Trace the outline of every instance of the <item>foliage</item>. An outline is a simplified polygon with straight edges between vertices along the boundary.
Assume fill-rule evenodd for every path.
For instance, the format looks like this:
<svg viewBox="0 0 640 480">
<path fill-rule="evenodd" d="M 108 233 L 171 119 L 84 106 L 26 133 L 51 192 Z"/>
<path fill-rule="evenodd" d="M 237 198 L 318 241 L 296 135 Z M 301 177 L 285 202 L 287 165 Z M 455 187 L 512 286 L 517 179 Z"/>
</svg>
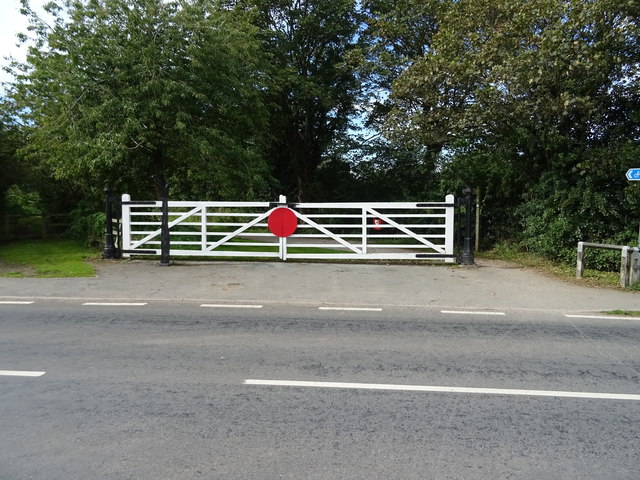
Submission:
<svg viewBox="0 0 640 480">
<path fill-rule="evenodd" d="M 640 134 L 640 60 L 638 10 L 635 2 L 533 0 L 460 0 L 447 3 L 426 53 L 410 62 L 393 83 L 390 112 L 386 123 L 389 139 L 409 137 L 426 146 L 442 146 L 442 188 L 457 190 L 464 184 L 480 187 L 486 220 L 483 229 L 496 241 L 502 238 L 516 238 L 527 248 L 553 258 L 566 258 L 578 239 L 590 241 L 614 240 L 628 243 L 637 229 L 638 192 L 624 179 L 624 171 L 638 159 Z"/>
<path fill-rule="evenodd" d="M 399 141 L 390 142 L 382 138 L 375 138 L 360 148 L 361 157 L 354 161 L 352 169 L 360 187 L 358 199 L 373 201 L 441 201 L 443 197 L 439 190 L 435 159 L 428 149 L 419 144 Z"/>
<path fill-rule="evenodd" d="M 51 2 L 45 7 L 54 20 L 49 26 L 33 12 L 23 0 L 23 10 L 29 17 L 34 40 L 24 65 L 15 64 L 16 80 L 8 92 L 16 114 L 29 138 L 23 154 L 32 162 L 44 162 L 58 177 L 71 181 L 78 187 L 108 183 L 134 194 L 148 192 L 156 179 L 157 189 L 168 180 L 175 195 L 190 195 L 247 198 L 259 195 L 267 187 L 266 165 L 258 155 L 265 119 L 265 109 L 261 100 L 261 69 L 255 30 L 242 12 L 225 8 L 216 2 L 145 0 L 103 0 Z"/>
<path fill-rule="evenodd" d="M 71 224 L 67 232 L 66 236 L 77 241 L 85 244 L 89 247 L 97 247 L 103 244 L 105 235 L 105 230 L 106 218 L 105 213 L 101 212 L 87 214 L 80 209 L 75 209 L 71 215 Z"/>
<path fill-rule="evenodd" d="M 8 209 L 7 202 L 8 195 L 12 197 L 16 195 L 8 192 L 11 188 L 16 189 L 16 185 L 22 173 L 22 169 L 17 157 L 16 152 L 18 145 L 18 133 L 6 123 L 6 120 L 0 119 L 0 169 L 3 173 L 0 177 L 0 214 L 7 212 Z M 11 208 L 15 208 L 14 204 Z"/>
<path fill-rule="evenodd" d="M 32 215 L 38 215 L 42 213 L 42 208 L 40 196 L 38 192 L 25 192 L 17 185 L 12 185 L 7 190 L 5 194 L 5 204 L 6 212 L 11 214 Z"/>
<path fill-rule="evenodd" d="M 237 2 L 246 8 L 257 11 L 256 23 L 260 28 L 263 41 L 263 53 L 271 66 L 268 70 L 267 97 L 270 106 L 269 127 L 271 134 L 266 152 L 283 193 L 299 200 L 316 199 L 321 196 L 316 174 L 322 162 L 329 159 L 332 146 L 344 141 L 358 91 L 358 82 L 350 58 L 355 49 L 358 26 L 355 0 L 304 0 L 295 2 L 284 0 L 245 0 Z"/>
</svg>

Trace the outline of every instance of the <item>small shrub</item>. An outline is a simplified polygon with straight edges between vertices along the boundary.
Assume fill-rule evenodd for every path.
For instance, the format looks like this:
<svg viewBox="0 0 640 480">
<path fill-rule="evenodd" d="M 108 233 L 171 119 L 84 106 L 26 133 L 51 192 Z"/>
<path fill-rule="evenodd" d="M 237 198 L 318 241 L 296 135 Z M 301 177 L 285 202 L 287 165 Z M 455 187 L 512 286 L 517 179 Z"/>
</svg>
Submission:
<svg viewBox="0 0 640 480">
<path fill-rule="evenodd" d="M 91 247 L 95 247 L 103 244 L 105 233 L 105 226 L 106 218 L 105 213 L 101 212 L 88 214 L 77 210 L 71 213 L 71 224 L 67 232 L 67 236 Z"/>
</svg>

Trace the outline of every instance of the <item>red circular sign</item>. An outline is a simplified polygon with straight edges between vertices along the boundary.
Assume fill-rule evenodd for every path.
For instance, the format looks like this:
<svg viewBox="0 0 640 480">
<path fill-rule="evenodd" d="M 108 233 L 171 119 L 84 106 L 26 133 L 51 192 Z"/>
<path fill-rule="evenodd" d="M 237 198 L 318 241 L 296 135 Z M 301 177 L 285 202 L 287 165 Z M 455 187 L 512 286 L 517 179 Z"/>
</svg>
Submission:
<svg viewBox="0 0 640 480">
<path fill-rule="evenodd" d="M 293 234 L 297 230 L 298 221 L 294 212 L 290 209 L 281 207 L 282 208 L 277 208 L 268 216 L 268 228 L 273 234 L 279 237 L 287 237 Z"/>
</svg>

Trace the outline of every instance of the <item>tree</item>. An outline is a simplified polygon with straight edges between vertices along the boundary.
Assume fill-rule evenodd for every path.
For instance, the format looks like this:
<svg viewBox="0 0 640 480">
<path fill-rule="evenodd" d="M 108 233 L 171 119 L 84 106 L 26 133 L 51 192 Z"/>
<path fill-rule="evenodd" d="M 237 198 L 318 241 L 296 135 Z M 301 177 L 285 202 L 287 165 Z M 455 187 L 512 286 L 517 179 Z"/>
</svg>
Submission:
<svg viewBox="0 0 640 480">
<path fill-rule="evenodd" d="M 328 161 L 331 146 L 345 137 L 358 92 L 358 81 L 349 57 L 355 48 L 358 26 L 354 0 L 245 0 L 238 3 L 249 9 L 258 9 L 257 24 L 261 29 L 265 54 L 270 64 L 267 96 L 270 108 L 269 122 L 271 137 L 266 151 L 284 193 L 297 197 L 300 201 L 318 198 L 317 171 L 323 161 Z"/>
<path fill-rule="evenodd" d="M 623 201 L 625 194 L 624 172 L 640 138 L 640 94 L 638 87 L 640 58 L 638 13 L 636 2 L 558 0 L 461 0 L 449 2 L 428 52 L 411 64 L 394 80 L 387 126 L 391 134 L 407 135 L 424 145 L 441 145 L 449 160 L 443 168 L 443 180 L 450 185 L 463 182 L 482 187 L 495 234 L 517 236 L 526 247 L 561 257 L 580 235 L 598 239 L 629 236 L 630 229 L 622 220 L 632 214 Z"/>
<path fill-rule="evenodd" d="M 58 177 L 72 180 L 80 187 L 108 182 L 132 193 L 147 193 L 155 183 L 157 196 L 163 183 L 170 182 L 174 196 L 252 198 L 264 192 L 269 183 L 268 167 L 259 155 L 267 118 L 261 92 L 263 74 L 255 28 L 251 26 L 245 13 L 205 0 L 99 0 L 51 2 L 45 7 L 54 20 L 49 26 L 30 9 L 27 0 L 23 0 L 23 12 L 29 17 L 34 38 L 24 65 L 15 65 L 16 79 L 9 93 L 17 115 L 28 133 L 28 146 L 23 153 L 33 162 L 46 162 Z"/>
<path fill-rule="evenodd" d="M 389 96 L 395 81 L 409 68 L 430 51 L 446 3 L 441 0 L 368 0 L 361 3 L 364 27 L 359 39 L 362 60 L 359 66 L 359 72 L 362 77 L 364 89 L 361 109 L 366 135 L 359 148 L 359 158 L 354 160 L 353 168 L 359 180 L 367 186 L 365 196 L 373 199 L 396 200 L 423 200 L 441 196 L 437 183 L 437 163 L 443 146 L 435 143 L 428 144 L 417 142 L 404 132 L 389 129 L 385 122 L 394 106 Z"/>
<path fill-rule="evenodd" d="M 0 120 L 0 171 L 2 171 L 2 176 L 0 176 L 0 218 L 7 208 L 5 195 L 11 186 L 18 182 L 21 173 L 21 169 L 17 158 L 16 151 L 18 146 L 18 142 L 16 138 L 16 132 L 9 127 L 4 122 Z"/>
</svg>

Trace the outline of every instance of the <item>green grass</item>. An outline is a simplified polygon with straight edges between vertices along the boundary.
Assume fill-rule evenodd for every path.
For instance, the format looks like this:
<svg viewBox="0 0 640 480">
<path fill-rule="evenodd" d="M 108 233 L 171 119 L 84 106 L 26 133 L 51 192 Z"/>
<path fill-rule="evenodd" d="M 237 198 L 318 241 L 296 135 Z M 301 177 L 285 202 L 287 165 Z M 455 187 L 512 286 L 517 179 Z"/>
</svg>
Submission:
<svg viewBox="0 0 640 480">
<path fill-rule="evenodd" d="M 635 317 L 640 317 L 640 311 L 619 310 L 610 310 L 612 311 L 607 311 L 601 312 L 605 314 L 624 316 Z"/>
<path fill-rule="evenodd" d="M 37 240 L 0 244 L 0 277 L 23 278 L 31 277 L 40 278 L 86 277 L 95 276 L 95 270 L 86 260 L 99 258 L 100 251 L 88 248 L 72 240 L 56 239 L 54 240 Z"/>
</svg>

